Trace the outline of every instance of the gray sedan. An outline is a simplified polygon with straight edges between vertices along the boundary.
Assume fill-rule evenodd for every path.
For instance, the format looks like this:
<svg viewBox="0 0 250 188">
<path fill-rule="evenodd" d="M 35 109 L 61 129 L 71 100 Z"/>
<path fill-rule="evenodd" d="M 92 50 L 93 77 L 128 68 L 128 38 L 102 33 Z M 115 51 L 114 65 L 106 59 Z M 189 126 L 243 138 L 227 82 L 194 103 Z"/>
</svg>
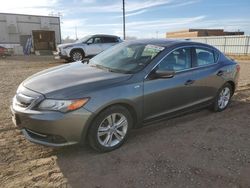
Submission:
<svg viewBox="0 0 250 188">
<path fill-rule="evenodd" d="M 27 139 L 33 142 L 50 146 L 64 146 L 88 141 L 94 149 L 104 152 L 113 150 L 122 145 L 127 138 L 130 130 L 153 122 L 180 115 L 199 108 L 209 107 L 217 112 L 226 109 L 236 88 L 240 68 L 237 63 L 223 55 L 220 51 L 209 45 L 187 41 L 167 40 L 138 40 L 119 44 L 97 55 L 88 62 L 77 62 L 54 67 L 38 73 L 26 79 L 19 87 L 13 99 L 11 107 L 13 123 L 20 128 Z"/>
</svg>

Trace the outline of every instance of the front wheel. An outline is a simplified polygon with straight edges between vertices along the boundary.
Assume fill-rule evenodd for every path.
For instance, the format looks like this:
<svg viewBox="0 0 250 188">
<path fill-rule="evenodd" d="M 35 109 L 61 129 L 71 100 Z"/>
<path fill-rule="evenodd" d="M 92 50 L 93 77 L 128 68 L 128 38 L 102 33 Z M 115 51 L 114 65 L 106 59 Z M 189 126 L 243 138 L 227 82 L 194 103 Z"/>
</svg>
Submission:
<svg viewBox="0 0 250 188">
<path fill-rule="evenodd" d="M 107 152 L 115 149 L 119 147 L 124 143 L 127 138 L 130 128 L 132 127 L 133 121 L 132 117 L 130 113 L 125 107 L 118 105 L 108 108 L 103 111 L 96 117 L 91 126 L 88 134 L 88 138 L 90 146 L 94 149 L 101 152 Z"/>
<path fill-rule="evenodd" d="M 72 51 L 70 55 L 70 59 L 75 62 L 75 61 L 79 61 L 83 60 L 84 56 L 84 53 L 82 51 L 78 50 L 73 50 L 75 51 Z"/>
<path fill-rule="evenodd" d="M 219 91 L 216 97 L 213 105 L 213 109 L 215 112 L 219 112 L 225 110 L 228 106 L 231 100 L 232 94 L 233 94 L 232 87 L 229 83 L 226 83 Z"/>
</svg>

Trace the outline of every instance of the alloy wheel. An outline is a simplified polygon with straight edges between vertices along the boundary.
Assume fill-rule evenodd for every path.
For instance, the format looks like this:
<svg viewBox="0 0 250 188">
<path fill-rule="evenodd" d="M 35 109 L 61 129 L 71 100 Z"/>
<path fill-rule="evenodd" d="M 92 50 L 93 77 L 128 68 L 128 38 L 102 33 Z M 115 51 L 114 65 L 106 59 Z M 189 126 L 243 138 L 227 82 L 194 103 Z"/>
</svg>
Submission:
<svg viewBox="0 0 250 188">
<path fill-rule="evenodd" d="M 226 107 L 228 104 L 230 100 L 231 94 L 230 89 L 227 87 L 225 87 L 221 92 L 218 99 L 218 107 L 221 109 L 227 108 Z"/>
<path fill-rule="evenodd" d="M 125 137 L 127 133 L 128 127 L 128 121 L 126 117 L 123 114 L 119 113 L 113 113 L 109 115 L 108 115 L 101 123 L 98 128 L 97 135 L 98 141 L 102 146 L 107 147 L 111 147 L 115 146 L 121 142 Z"/>
<path fill-rule="evenodd" d="M 78 52 L 73 52 L 72 57 L 73 60 L 75 61 L 79 61 L 83 59 L 83 57 L 82 53 L 77 51 Z"/>
</svg>

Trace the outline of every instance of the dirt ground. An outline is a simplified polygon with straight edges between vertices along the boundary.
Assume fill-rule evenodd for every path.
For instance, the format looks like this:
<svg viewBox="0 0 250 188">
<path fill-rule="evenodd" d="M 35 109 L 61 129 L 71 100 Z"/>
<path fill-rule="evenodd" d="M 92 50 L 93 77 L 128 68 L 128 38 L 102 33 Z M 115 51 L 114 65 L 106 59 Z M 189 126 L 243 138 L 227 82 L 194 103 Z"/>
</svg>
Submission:
<svg viewBox="0 0 250 188">
<path fill-rule="evenodd" d="M 102 154 L 94 152 L 87 146 L 74 146 L 63 148 L 50 148 L 30 143 L 12 124 L 9 107 L 18 85 L 28 76 L 43 69 L 63 63 L 48 57 L 10 57 L 0 60 L 0 104 L 1 108 L 0 117 L 0 187 L 81 187 L 106 188 L 127 187 L 131 188 L 138 187 L 225 187 L 240 187 L 250 187 L 250 89 L 250 61 L 240 62 L 241 68 L 240 85 L 229 108 L 225 111 L 220 113 L 214 113 L 206 109 L 140 129 L 133 131 L 128 140 L 121 148 L 112 152 Z"/>
</svg>

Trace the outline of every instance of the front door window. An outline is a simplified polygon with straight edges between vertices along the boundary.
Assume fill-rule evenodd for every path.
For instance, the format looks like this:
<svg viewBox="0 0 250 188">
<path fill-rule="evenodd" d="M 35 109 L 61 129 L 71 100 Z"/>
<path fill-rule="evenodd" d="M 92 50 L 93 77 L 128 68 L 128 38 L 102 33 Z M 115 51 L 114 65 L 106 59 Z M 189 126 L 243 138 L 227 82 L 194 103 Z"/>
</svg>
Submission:
<svg viewBox="0 0 250 188">
<path fill-rule="evenodd" d="M 172 52 L 166 57 L 162 60 L 162 62 L 158 65 L 158 69 L 163 70 L 175 71 L 179 71 L 191 68 L 191 48 L 180 48 L 182 49 L 178 49 Z"/>
</svg>

